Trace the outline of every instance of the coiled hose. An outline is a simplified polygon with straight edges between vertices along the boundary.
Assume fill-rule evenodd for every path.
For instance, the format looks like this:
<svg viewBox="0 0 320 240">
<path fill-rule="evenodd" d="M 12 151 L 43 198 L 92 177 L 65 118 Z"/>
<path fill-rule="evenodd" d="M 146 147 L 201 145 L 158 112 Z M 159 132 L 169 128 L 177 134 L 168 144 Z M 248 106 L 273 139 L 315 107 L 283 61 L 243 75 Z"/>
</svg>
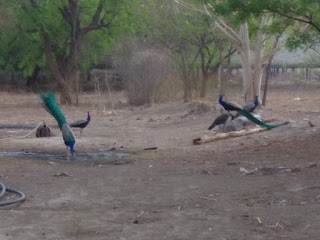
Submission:
<svg viewBox="0 0 320 240">
<path fill-rule="evenodd" d="M 0 182 L 0 186 L 1 190 L 0 195 L 0 199 L 4 196 L 6 192 L 11 192 L 16 194 L 20 197 L 19 198 L 11 200 L 5 201 L 0 201 L 0 207 L 14 204 L 21 202 L 25 200 L 25 194 L 22 192 L 18 190 L 13 189 L 5 186 L 2 182 Z"/>
</svg>

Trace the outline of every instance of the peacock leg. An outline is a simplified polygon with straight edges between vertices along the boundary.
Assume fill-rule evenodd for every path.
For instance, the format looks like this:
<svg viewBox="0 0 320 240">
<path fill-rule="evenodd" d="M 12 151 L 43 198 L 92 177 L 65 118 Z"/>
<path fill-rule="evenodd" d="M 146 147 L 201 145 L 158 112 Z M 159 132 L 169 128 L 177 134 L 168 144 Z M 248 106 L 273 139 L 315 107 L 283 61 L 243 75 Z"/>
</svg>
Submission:
<svg viewBox="0 0 320 240">
<path fill-rule="evenodd" d="M 82 138 L 83 133 L 83 129 L 81 127 L 80 129 L 80 138 Z"/>
</svg>

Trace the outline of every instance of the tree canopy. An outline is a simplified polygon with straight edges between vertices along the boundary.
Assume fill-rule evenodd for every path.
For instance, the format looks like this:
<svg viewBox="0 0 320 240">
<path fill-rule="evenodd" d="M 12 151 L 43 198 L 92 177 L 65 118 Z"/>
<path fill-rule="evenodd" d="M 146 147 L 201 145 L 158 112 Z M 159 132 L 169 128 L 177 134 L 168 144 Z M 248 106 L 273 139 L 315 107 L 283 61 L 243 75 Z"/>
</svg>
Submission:
<svg viewBox="0 0 320 240">
<path fill-rule="evenodd" d="M 49 78 L 53 79 L 63 96 L 65 101 L 71 103 L 73 98 L 70 93 L 75 81 L 75 73 L 79 70 L 88 70 L 101 61 L 103 57 L 113 52 L 122 44 L 131 47 L 130 51 L 136 48 L 163 48 L 175 61 L 188 92 L 193 80 L 192 73 L 195 68 L 200 68 L 205 79 L 209 71 L 213 69 L 227 59 L 220 56 L 227 56 L 232 50 L 226 36 L 218 29 L 214 27 L 214 20 L 205 14 L 199 14 L 206 5 L 208 10 L 230 28 L 239 33 L 240 26 L 246 24 L 251 50 L 259 43 L 259 33 L 269 37 L 261 42 L 267 52 L 272 50 L 276 39 L 286 30 L 285 35 L 287 46 L 291 49 L 301 47 L 312 48 L 319 52 L 317 47 L 320 42 L 320 3 L 316 0 L 299 0 L 295 1 L 285 0 L 247 0 L 243 1 L 233 0 L 185 0 L 200 11 L 190 11 L 184 8 L 174 0 L 94 0 L 90 1 L 82 0 L 54 0 L 50 1 L 34 0 L 13 0 L 9 1 L 1 1 L 0 16 L 0 71 L 22 71 L 25 76 L 32 76 L 40 69 L 45 70 Z M 205 90 L 202 89 L 201 97 L 205 96 Z M 262 26 L 260 21 L 267 18 Z M 227 28 L 222 23 L 222 28 Z"/>
</svg>

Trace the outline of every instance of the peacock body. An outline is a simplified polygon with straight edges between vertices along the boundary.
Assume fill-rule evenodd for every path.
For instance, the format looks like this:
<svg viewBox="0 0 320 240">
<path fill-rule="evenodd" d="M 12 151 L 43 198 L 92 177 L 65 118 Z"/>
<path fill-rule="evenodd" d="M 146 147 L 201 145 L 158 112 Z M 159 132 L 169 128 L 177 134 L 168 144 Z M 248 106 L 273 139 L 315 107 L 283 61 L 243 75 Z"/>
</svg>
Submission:
<svg viewBox="0 0 320 240">
<path fill-rule="evenodd" d="M 223 97 L 221 94 L 219 98 L 219 103 L 223 106 L 225 110 L 230 111 L 236 111 L 242 115 L 248 118 L 249 120 L 262 127 L 270 129 L 279 127 L 280 126 L 286 125 L 290 122 L 286 122 L 279 124 L 273 125 L 269 125 L 265 123 L 254 117 L 251 113 L 246 110 L 241 106 L 235 103 L 231 102 L 223 101 Z M 258 102 L 257 97 L 255 102 Z"/>
<path fill-rule="evenodd" d="M 237 104 L 238 103 L 224 101 L 223 99 L 223 95 L 220 95 L 219 99 L 219 103 L 223 106 L 225 110 L 230 111 L 239 111 L 243 109 L 243 107 Z"/>
<path fill-rule="evenodd" d="M 253 112 L 259 104 L 258 96 L 256 96 L 255 99 L 254 103 L 248 103 L 242 106 L 244 110 L 248 111 L 249 112 Z"/>
<path fill-rule="evenodd" d="M 88 111 L 87 119 L 83 119 L 75 121 L 71 123 L 70 122 L 70 127 L 75 128 L 80 128 L 80 136 L 82 136 L 83 129 L 88 125 L 91 120 L 91 117 L 89 112 Z"/>
<path fill-rule="evenodd" d="M 44 109 L 48 111 L 56 120 L 60 129 L 62 132 L 63 139 L 66 146 L 70 148 L 70 152 L 73 157 L 73 155 L 75 142 L 75 137 L 73 132 L 66 120 L 66 119 L 61 109 L 56 103 L 55 99 L 55 95 L 53 93 L 49 93 L 45 94 L 44 93 L 40 93 L 40 97 L 42 101 L 42 105 Z"/>
<path fill-rule="evenodd" d="M 225 125 L 225 124 L 233 119 L 233 116 L 232 115 L 227 113 L 224 113 L 222 114 L 215 119 L 213 123 L 209 126 L 208 130 L 210 130 L 214 128 L 215 126 L 219 126 L 223 124 L 224 127 Z"/>
<path fill-rule="evenodd" d="M 248 112 L 250 112 L 250 113 L 254 111 L 259 104 L 258 96 L 256 96 L 255 99 L 254 103 L 248 103 L 243 105 L 242 108 Z M 236 115 L 236 117 L 240 116 L 241 114 L 238 112 Z"/>
</svg>

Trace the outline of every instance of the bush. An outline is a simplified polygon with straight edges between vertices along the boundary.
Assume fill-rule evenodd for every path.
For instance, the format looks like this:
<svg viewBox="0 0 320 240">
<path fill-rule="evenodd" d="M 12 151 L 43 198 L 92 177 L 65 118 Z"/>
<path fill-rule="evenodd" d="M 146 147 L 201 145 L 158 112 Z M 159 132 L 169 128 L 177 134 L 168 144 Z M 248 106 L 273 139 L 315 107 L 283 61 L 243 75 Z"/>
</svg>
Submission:
<svg viewBox="0 0 320 240">
<path fill-rule="evenodd" d="M 147 104 L 151 105 L 154 103 L 155 97 L 156 92 L 160 85 L 169 75 L 172 69 L 170 62 L 170 58 L 160 52 L 160 51 L 147 49 L 149 50 L 144 50 L 135 52 L 131 57 L 127 63 L 120 66 L 120 70 L 126 83 L 128 97 L 130 104 L 138 106 L 139 105 Z"/>
</svg>

